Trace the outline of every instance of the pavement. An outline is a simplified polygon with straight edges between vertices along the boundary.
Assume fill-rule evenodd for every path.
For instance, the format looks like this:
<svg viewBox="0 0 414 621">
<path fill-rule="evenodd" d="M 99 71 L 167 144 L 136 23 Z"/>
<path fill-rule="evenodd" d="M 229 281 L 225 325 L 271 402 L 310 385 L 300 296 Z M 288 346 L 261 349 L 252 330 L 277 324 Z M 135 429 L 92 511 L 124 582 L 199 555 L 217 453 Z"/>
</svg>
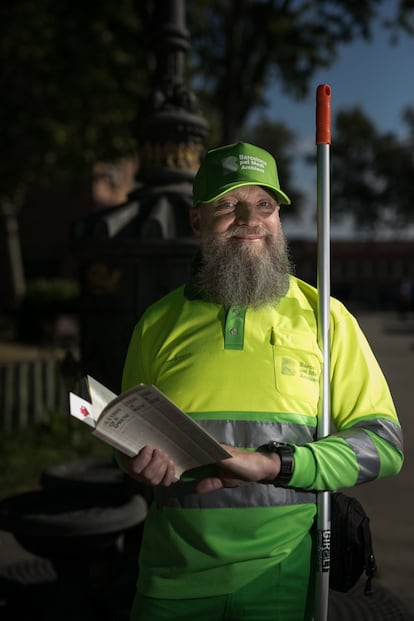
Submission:
<svg viewBox="0 0 414 621">
<path fill-rule="evenodd" d="M 367 484 L 346 491 L 360 500 L 370 518 L 374 549 L 378 567 L 378 574 L 374 581 L 374 596 L 368 597 L 363 595 L 363 584 L 359 583 L 349 594 L 331 593 L 329 621 L 358 620 L 414 621 L 414 494 L 412 474 L 414 470 L 414 417 L 412 411 L 414 388 L 414 316 L 401 317 L 392 312 L 378 313 L 354 311 L 374 351 L 388 381 L 404 432 L 406 461 L 399 476 Z M 53 579 L 51 568 L 45 567 L 44 560 L 29 553 L 18 544 L 9 532 L 0 531 L 0 587 L 2 578 L 12 575 L 17 576 L 23 570 L 25 582 L 37 581 L 31 573 L 44 574 L 45 581 Z M 0 615 L 4 604 L 0 593 Z"/>
<path fill-rule="evenodd" d="M 370 518 L 375 554 L 379 570 L 377 582 L 400 600 L 414 619 L 414 484 L 413 480 L 414 464 L 414 419 L 412 409 L 414 398 L 414 316 L 408 316 L 404 319 L 393 313 L 374 314 L 370 313 L 355 313 L 362 328 L 365 333 L 389 383 L 404 434 L 405 460 L 402 470 L 398 476 L 373 482 L 348 491 L 360 500 Z"/>
</svg>

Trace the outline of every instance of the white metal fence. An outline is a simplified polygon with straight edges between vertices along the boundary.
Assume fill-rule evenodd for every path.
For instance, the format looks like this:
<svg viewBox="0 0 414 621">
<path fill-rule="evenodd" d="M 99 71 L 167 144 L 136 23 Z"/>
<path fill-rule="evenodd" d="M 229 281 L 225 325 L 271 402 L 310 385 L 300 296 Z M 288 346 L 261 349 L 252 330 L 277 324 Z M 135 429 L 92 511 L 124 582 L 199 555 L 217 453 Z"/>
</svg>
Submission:
<svg viewBox="0 0 414 621">
<path fill-rule="evenodd" d="M 42 421 L 50 413 L 59 411 L 66 412 L 68 408 L 68 398 L 61 371 L 62 358 L 56 357 L 47 357 L 42 359 L 17 361 L 6 363 L 0 363 L 0 432 L 7 432 L 24 428 L 34 423 Z"/>
</svg>

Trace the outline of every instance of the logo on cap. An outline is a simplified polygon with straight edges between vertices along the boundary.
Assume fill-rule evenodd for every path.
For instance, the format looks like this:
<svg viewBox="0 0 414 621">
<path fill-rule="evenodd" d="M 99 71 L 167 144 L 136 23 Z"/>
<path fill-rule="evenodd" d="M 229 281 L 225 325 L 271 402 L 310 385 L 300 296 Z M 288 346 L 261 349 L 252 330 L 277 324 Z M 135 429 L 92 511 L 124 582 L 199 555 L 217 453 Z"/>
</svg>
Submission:
<svg viewBox="0 0 414 621">
<path fill-rule="evenodd" d="M 262 173 L 263 175 L 265 172 L 265 167 L 267 166 L 267 162 L 260 158 L 256 156 L 240 154 L 240 158 L 241 170 L 249 170 Z"/>
<path fill-rule="evenodd" d="M 239 171 L 252 171 L 259 172 L 263 174 L 265 173 L 265 167 L 267 166 L 267 162 L 256 156 L 243 154 L 239 154 L 238 159 L 237 156 L 232 155 L 222 159 L 222 170 L 223 176 Z"/>
<path fill-rule="evenodd" d="M 222 166 L 223 176 L 233 173 L 238 171 L 237 157 L 235 156 L 229 156 L 223 159 L 222 160 Z"/>
</svg>

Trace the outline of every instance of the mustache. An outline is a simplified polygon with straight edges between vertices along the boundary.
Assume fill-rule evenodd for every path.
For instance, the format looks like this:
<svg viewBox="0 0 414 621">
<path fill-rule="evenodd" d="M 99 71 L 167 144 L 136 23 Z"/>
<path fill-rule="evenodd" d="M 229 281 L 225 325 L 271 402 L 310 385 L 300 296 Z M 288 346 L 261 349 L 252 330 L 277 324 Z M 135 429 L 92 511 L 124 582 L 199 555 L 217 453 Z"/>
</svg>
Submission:
<svg viewBox="0 0 414 621">
<path fill-rule="evenodd" d="M 269 237 L 273 234 L 266 228 L 259 225 L 255 226 L 241 225 L 234 225 L 225 232 L 222 235 L 224 239 L 228 239 L 235 236 L 242 235 L 260 235 L 264 237 Z"/>
</svg>

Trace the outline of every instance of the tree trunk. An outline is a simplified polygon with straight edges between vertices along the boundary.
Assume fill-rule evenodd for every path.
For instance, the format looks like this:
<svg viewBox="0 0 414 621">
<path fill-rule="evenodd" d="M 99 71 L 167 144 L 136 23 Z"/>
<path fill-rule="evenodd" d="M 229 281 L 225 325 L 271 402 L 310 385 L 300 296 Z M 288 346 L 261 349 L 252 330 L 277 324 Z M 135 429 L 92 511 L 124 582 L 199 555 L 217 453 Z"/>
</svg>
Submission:
<svg viewBox="0 0 414 621">
<path fill-rule="evenodd" d="M 4 257 L 2 263 L 4 266 L 4 272 L 1 277 L 2 281 L 2 305 L 5 311 L 15 309 L 25 294 L 26 286 L 19 232 L 16 206 L 7 201 L 0 205 L 1 222 L 0 227 L 0 239 L 3 238 L 3 242 L 0 245 L 3 249 Z"/>
</svg>

